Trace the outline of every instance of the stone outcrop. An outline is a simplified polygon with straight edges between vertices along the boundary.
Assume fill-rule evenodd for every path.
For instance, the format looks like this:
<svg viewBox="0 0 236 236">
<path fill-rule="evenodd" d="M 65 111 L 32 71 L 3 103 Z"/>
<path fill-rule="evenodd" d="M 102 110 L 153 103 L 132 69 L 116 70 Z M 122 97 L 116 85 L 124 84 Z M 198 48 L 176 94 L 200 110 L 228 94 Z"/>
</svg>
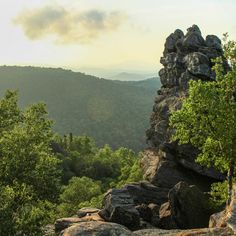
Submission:
<svg viewBox="0 0 236 236">
<path fill-rule="evenodd" d="M 184 182 L 180 182 L 170 190 L 168 198 L 169 198 L 168 202 L 162 205 L 160 211 L 160 221 L 159 225 L 166 229 L 171 229 L 175 228 L 180 229 L 188 229 L 197 228 L 208 227 L 209 217 L 213 213 L 209 204 L 207 198 L 197 187 L 193 185 L 189 185 Z"/>
<path fill-rule="evenodd" d="M 135 207 L 134 201 L 128 192 L 128 191 L 121 189 L 112 189 L 106 194 L 104 199 L 103 202 L 103 209 L 100 213 L 100 214 L 104 219 L 108 221 L 113 222 L 124 225 L 132 229 L 136 229 L 139 228 L 140 222 L 140 216 L 138 211 Z"/>
<path fill-rule="evenodd" d="M 182 153 L 180 157 L 176 153 L 176 155 L 169 152 L 158 151 L 154 149 L 147 149 L 141 161 L 141 166 L 144 174 L 144 178 L 150 182 L 154 185 L 161 188 L 170 189 L 174 187 L 178 182 L 183 181 L 193 185 L 197 185 L 202 191 L 207 191 L 212 183 L 216 181 L 222 180 L 226 177 L 213 169 L 208 169 L 204 168 L 197 164 L 195 162 L 193 157 L 187 157 L 187 155 Z"/>
<path fill-rule="evenodd" d="M 159 72 L 160 79 L 163 87 L 158 91 L 158 95 L 155 100 L 155 104 L 153 108 L 153 113 L 151 117 L 151 126 L 147 133 L 147 137 L 149 142 L 153 147 L 158 148 L 164 143 L 168 142 L 173 131 L 168 127 L 168 119 L 171 111 L 181 108 L 181 98 L 187 95 L 188 81 L 191 80 L 196 80 L 200 79 L 205 80 L 215 80 L 215 75 L 212 69 L 213 64 L 211 60 L 219 56 L 223 56 L 223 52 L 220 39 L 217 36 L 209 35 L 204 39 L 198 26 L 194 25 L 188 29 L 185 35 L 181 30 L 177 30 L 169 36 L 166 40 L 163 56 L 160 61 L 164 67 Z"/>
<path fill-rule="evenodd" d="M 181 108 L 183 98 L 187 96 L 188 90 L 188 82 L 191 80 L 200 80 L 213 81 L 215 78 L 215 73 L 211 70 L 214 64 L 212 60 L 219 56 L 223 56 L 223 52 L 220 39 L 217 36 L 209 35 L 204 39 L 198 26 L 194 25 L 188 29 L 185 35 L 179 28 L 166 39 L 164 51 L 160 61 L 163 67 L 159 72 L 159 74 L 162 85 L 161 89 L 158 91 L 150 121 L 152 126 L 146 132 L 148 141 L 152 148 L 147 149 L 141 163 L 145 179 L 157 186 L 163 188 L 173 188 L 178 182 L 183 181 L 192 185 L 196 185 L 201 191 L 208 191 L 210 186 L 214 182 L 224 180 L 226 177 L 212 168 L 205 168 L 194 162 L 199 151 L 190 144 L 182 145 L 178 145 L 170 140 L 171 136 L 174 131 L 169 125 L 169 119 L 171 112 L 175 111 Z M 225 62 L 225 67 L 227 70 L 227 63 Z"/>
<path fill-rule="evenodd" d="M 123 188 L 119 189 L 113 189 L 107 192 L 104 198 L 103 203 L 103 210 L 99 213 L 105 220 L 121 224 L 126 226 L 131 229 L 136 229 L 140 227 L 140 222 L 141 218 L 146 221 L 150 222 L 155 221 L 156 214 L 157 210 L 161 204 L 167 201 L 168 189 L 164 188 L 157 187 L 145 181 L 138 183 L 126 184 Z"/>
<path fill-rule="evenodd" d="M 186 236 L 201 235 L 205 236 L 212 235 L 235 235 L 235 200 L 227 210 L 211 217 L 209 229 L 208 226 L 209 218 L 212 213 L 209 207 L 207 198 L 204 192 L 209 190 L 209 186 L 214 182 L 224 180 L 225 176 L 213 169 L 204 168 L 195 162 L 198 150 L 189 145 L 178 145 L 169 140 L 174 131 L 169 126 L 169 117 L 171 112 L 181 108 L 183 98 L 187 96 L 188 90 L 188 81 L 193 80 L 200 80 L 213 81 L 216 77 L 212 70 L 213 64 L 212 59 L 223 55 L 220 38 L 210 34 L 204 39 L 198 26 L 192 25 L 185 34 L 179 29 L 167 37 L 161 62 L 163 67 L 159 72 L 162 87 L 157 93 L 151 117 L 151 126 L 147 133 L 147 138 L 151 147 L 145 151 L 141 164 L 146 181 L 128 184 L 119 189 L 110 189 L 104 197 L 102 209 L 80 209 L 76 218 L 64 218 L 56 221 L 55 227 L 63 236 L 90 235 L 107 235 L 148 236 L 165 235 Z M 228 65 L 224 62 L 226 70 Z"/>
</svg>

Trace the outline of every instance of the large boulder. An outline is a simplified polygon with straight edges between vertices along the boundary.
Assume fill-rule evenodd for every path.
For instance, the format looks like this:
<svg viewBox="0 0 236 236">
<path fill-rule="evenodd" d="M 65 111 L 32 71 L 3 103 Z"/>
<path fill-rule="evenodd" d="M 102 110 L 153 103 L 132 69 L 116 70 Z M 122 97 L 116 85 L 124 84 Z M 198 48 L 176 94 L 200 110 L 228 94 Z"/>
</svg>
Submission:
<svg viewBox="0 0 236 236">
<path fill-rule="evenodd" d="M 103 209 L 100 213 L 100 216 L 104 218 L 104 219 L 108 221 L 113 222 L 124 225 L 130 228 L 131 229 L 135 229 L 139 228 L 140 222 L 140 215 L 138 211 L 135 207 L 134 201 L 130 194 L 129 194 L 127 190 L 121 189 L 111 189 L 111 190 L 107 192 L 104 198 L 103 203 Z"/>
<path fill-rule="evenodd" d="M 108 235 L 117 236 L 132 236 L 132 232 L 130 231 L 125 227 L 121 225 L 114 223 L 110 223 L 98 221 L 93 221 L 89 222 L 85 222 L 79 223 L 70 227 L 63 231 L 60 235 L 63 236 L 110 236 Z"/>
<path fill-rule="evenodd" d="M 179 40 L 177 44 L 177 48 L 180 54 L 181 53 L 187 53 L 196 52 L 200 46 L 205 46 L 205 41 L 198 26 L 197 25 L 193 25 L 193 26 L 187 29 L 187 34 L 181 39 L 183 40 Z"/>
<path fill-rule="evenodd" d="M 188 71 L 192 74 L 200 78 L 205 79 L 214 79 L 214 75 L 212 71 L 211 72 L 210 62 L 209 58 L 205 55 L 202 53 L 198 52 L 195 52 L 191 53 L 186 56 L 185 55 L 184 61 Z"/>
<path fill-rule="evenodd" d="M 200 191 L 197 187 L 193 185 L 189 185 L 184 182 L 179 182 L 175 187 L 170 190 L 169 195 L 169 201 L 162 206 L 160 210 L 160 225 L 163 225 L 163 221 L 166 224 L 163 226 L 169 229 L 173 228 L 186 229 L 203 228 L 208 226 L 209 218 L 212 213 L 212 211 L 207 198 L 204 193 Z"/>
<path fill-rule="evenodd" d="M 179 146 L 173 149 L 179 151 L 173 154 L 171 150 L 160 151 L 158 152 L 154 149 L 149 149 L 145 150 L 143 157 L 141 161 L 141 167 L 144 174 L 144 178 L 152 183 L 162 189 L 170 189 L 174 187 L 178 182 L 183 181 L 188 183 L 194 185 L 198 186 L 202 191 L 208 191 L 211 184 L 215 181 L 224 180 L 225 176 L 216 171 L 212 168 L 204 168 L 195 162 L 196 153 L 192 147 L 184 146 Z"/>
<path fill-rule="evenodd" d="M 127 191 L 129 193 L 133 200 L 135 205 L 145 204 L 149 204 L 151 203 L 160 205 L 167 200 L 168 191 L 170 191 L 166 188 L 158 187 L 152 184 L 147 181 L 140 181 L 140 182 L 128 184 L 123 187 L 122 189 Z"/>
<path fill-rule="evenodd" d="M 160 209 L 159 208 L 161 204 L 167 201 L 167 198 L 169 189 L 155 186 L 150 183 L 146 181 L 140 181 L 142 182 L 128 184 L 120 189 L 113 189 L 108 191 L 105 196 L 103 202 L 103 210 L 99 213 L 105 220 L 121 224 L 126 226 L 131 229 L 135 229 L 140 228 L 140 219 L 151 222 L 153 219 L 155 222 L 156 214 L 156 208 Z"/>
<path fill-rule="evenodd" d="M 179 29 L 178 29 L 176 30 L 175 31 L 175 32 L 168 36 L 165 43 L 165 48 L 164 55 L 168 54 L 169 53 L 176 52 L 177 50 L 176 45 L 177 41 L 183 38 L 184 37 L 184 33 Z"/>
</svg>

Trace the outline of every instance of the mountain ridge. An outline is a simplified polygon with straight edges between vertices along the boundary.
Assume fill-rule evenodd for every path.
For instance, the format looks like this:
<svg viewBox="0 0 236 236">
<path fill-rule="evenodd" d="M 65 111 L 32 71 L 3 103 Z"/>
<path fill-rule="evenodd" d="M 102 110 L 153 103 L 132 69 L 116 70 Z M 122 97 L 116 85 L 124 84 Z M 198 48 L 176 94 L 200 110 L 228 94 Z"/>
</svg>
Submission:
<svg viewBox="0 0 236 236">
<path fill-rule="evenodd" d="M 148 118 L 152 108 L 152 101 L 155 95 L 158 84 L 158 79 L 155 87 L 149 86 L 150 81 L 139 82 L 138 85 L 133 82 L 118 82 L 96 77 L 73 71 L 60 68 L 46 68 L 27 66 L 23 67 L 13 66 L 0 66 L 0 95 L 3 96 L 5 89 L 19 90 L 19 104 L 24 107 L 35 102 L 46 102 L 50 117 L 55 121 L 54 130 L 62 135 L 71 132 L 77 135 L 86 135 L 94 137 L 100 147 L 106 143 L 115 148 L 121 146 L 125 146 L 138 151 L 144 147 L 145 139 L 145 130 L 148 126 Z M 155 80 L 150 80 L 153 84 Z"/>
</svg>

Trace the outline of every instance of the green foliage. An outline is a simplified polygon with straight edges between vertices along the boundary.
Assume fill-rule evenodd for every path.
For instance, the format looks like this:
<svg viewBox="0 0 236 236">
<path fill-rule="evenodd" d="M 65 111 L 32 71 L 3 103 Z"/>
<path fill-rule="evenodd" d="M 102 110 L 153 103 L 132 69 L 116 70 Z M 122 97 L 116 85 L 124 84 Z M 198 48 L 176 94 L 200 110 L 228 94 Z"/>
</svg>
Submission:
<svg viewBox="0 0 236 236">
<path fill-rule="evenodd" d="M 30 233 L 32 235 L 40 235 L 41 230 L 41 226 L 45 224 L 51 216 L 51 210 L 54 206 L 49 202 L 57 200 L 60 187 L 60 176 L 61 172 L 59 166 L 59 160 L 53 155 L 49 146 L 52 138 L 51 123 L 46 117 L 45 105 L 41 104 L 33 105 L 24 111 L 20 110 L 17 105 L 17 93 L 13 92 L 7 91 L 6 95 L 0 102 L 0 120 L 1 124 L 0 137 L 0 184 L 1 188 L 0 201 L 1 220 L 0 235 L 25 235 Z"/>
<path fill-rule="evenodd" d="M 98 148 L 95 144 L 94 140 L 86 136 L 81 137 L 65 136 L 64 138 L 54 135 L 51 129 L 52 122 L 47 119 L 47 114 L 44 104 L 39 104 L 33 105 L 25 110 L 21 110 L 17 104 L 17 93 L 8 91 L 5 96 L 0 102 L 0 121 L 1 125 L 0 134 L 0 185 L 1 189 L 0 198 L 0 235 L 43 235 L 43 227 L 48 223 L 54 221 L 56 217 L 73 215 L 80 208 L 84 206 L 89 206 L 100 207 L 103 195 L 111 186 L 120 186 L 130 181 L 137 181 L 141 179 L 141 174 L 139 166 L 139 157 L 132 151 L 126 148 L 120 148 L 114 151 L 107 144 L 102 148 Z M 57 143 L 60 152 L 55 155 L 51 149 L 52 143 Z M 65 186 L 61 187 L 60 177 L 62 173 Z"/>
<path fill-rule="evenodd" d="M 142 179 L 142 174 L 140 168 L 139 163 L 141 156 L 136 155 L 132 150 L 123 147 L 113 151 L 108 144 L 101 148 L 97 148 L 94 141 L 90 138 L 86 137 L 73 137 L 73 140 L 71 144 L 67 146 L 67 156 L 60 155 L 60 159 L 62 160 L 63 172 L 64 175 L 63 180 L 65 185 L 71 177 L 75 176 L 80 177 L 85 176 L 102 182 L 102 188 L 104 191 L 110 187 L 120 186 L 128 182 L 137 181 Z"/>
<path fill-rule="evenodd" d="M 228 186 L 227 181 L 223 181 L 225 182 L 221 182 L 213 183 L 211 187 L 211 193 L 210 191 L 211 200 L 216 207 L 220 207 L 225 204 L 226 201 L 228 196 Z"/>
<path fill-rule="evenodd" d="M 72 132 L 76 135 L 87 135 L 95 138 L 99 147 L 109 144 L 114 149 L 124 146 L 131 148 L 136 151 L 142 150 L 145 145 L 145 131 L 149 125 L 149 117 L 152 109 L 153 101 L 156 91 L 160 86 L 160 80 L 156 78 L 149 80 L 133 82 L 120 82 L 107 80 L 83 74 L 61 69 L 57 69 L 26 67 L 12 67 L 2 66 L 0 69 L 0 95 L 3 95 L 6 89 L 18 89 L 20 93 L 20 105 L 24 107 L 35 102 L 42 101 L 46 103 L 51 118 L 56 121 L 54 125 L 54 130 L 62 135 Z"/>
<path fill-rule="evenodd" d="M 101 207 L 103 195 L 110 187 L 120 187 L 129 182 L 138 181 L 142 179 L 142 175 L 139 163 L 141 156 L 136 155 L 134 152 L 126 148 L 120 148 L 114 151 L 107 144 L 102 148 L 97 148 L 94 141 L 90 138 L 86 137 L 71 137 L 71 142 L 66 145 L 59 139 L 56 140 L 60 141 L 62 146 L 67 146 L 66 155 L 59 154 L 62 161 L 63 171 L 64 176 L 63 181 L 66 186 L 63 191 L 60 198 L 61 203 L 58 210 L 62 216 L 74 214 L 80 207 Z M 68 137 L 64 137 L 64 141 L 69 140 Z"/>
<path fill-rule="evenodd" d="M 11 186 L 2 186 L 0 194 L 0 220 L 1 224 L 0 229 L 0 235 L 30 235 L 42 235 L 42 226 L 54 219 L 53 211 L 54 205 L 47 201 L 38 200 L 35 195 L 31 187 L 24 184 L 19 184 L 16 182 Z"/>
<path fill-rule="evenodd" d="M 70 216 L 76 213 L 76 212 L 82 205 L 86 205 L 82 202 L 86 202 L 87 206 L 90 205 L 90 201 L 95 201 L 94 197 L 101 195 L 101 184 L 89 178 L 84 176 L 85 177 L 75 177 L 71 178 L 68 185 L 63 188 L 63 191 L 60 197 L 61 204 L 58 207 L 59 214 L 63 216 Z"/>
</svg>

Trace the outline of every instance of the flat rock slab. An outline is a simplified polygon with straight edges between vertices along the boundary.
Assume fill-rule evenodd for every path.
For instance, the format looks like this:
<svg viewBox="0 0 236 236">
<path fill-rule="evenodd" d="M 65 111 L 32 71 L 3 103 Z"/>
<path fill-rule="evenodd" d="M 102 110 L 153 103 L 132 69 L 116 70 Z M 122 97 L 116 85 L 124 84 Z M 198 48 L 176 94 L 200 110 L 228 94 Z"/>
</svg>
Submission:
<svg viewBox="0 0 236 236">
<path fill-rule="evenodd" d="M 54 225 L 55 227 L 55 232 L 59 233 L 60 232 L 65 229 L 77 223 L 92 221 L 104 221 L 103 218 L 100 217 L 98 213 L 92 213 L 94 214 L 83 216 L 85 217 L 78 218 L 80 217 L 73 217 L 57 219 Z"/>
<path fill-rule="evenodd" d="M 101 210 L 97 208 L 85 207 L 80 209 L 79 209 L 77 213 L 77 216 L 81 218 L 82 217 L 84 217 L 92 214 L 97 213 Z"/>
<path fill-rule="evenodd" d="M 182 230 L 169 230 L 155 229 L 151 229 L 135 231 L 133 234 L 135 235 L 133 236 L 231 236 L 235 235 L 231 229 L 229 228 L 204 228 L 202 229 Z"/>
<path fill-rule="evenodd" d="M 75 225 L 70 227 L 60 234 L 60 236 L 131 236 L 133 235 L 131 231 L 130 231 L 125 227 L 121 225 L 115 223 L 111 223 L 96 221 L 92 221 L 94 222 L 87 222 L 79 223 Z"/>
</svg>

